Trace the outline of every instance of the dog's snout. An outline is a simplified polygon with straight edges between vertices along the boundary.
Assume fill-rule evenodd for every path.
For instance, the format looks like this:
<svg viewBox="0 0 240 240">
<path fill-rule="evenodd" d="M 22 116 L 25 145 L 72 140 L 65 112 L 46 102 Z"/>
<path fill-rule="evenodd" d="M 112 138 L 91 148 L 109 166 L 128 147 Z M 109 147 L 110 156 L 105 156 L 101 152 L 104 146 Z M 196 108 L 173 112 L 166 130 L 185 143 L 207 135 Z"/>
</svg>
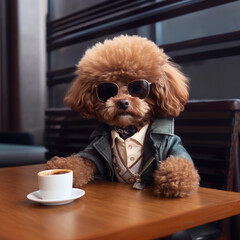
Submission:
<svg viewBox="0 0 240 240">
<path fill-rule="evenodd" d="M 122 110 L 126 110 L 129 106 L 130 105 L 129 100 L 125 99 L 122 99 L 118 101 L 117 104 L 118 108 Z"/>
</svg>

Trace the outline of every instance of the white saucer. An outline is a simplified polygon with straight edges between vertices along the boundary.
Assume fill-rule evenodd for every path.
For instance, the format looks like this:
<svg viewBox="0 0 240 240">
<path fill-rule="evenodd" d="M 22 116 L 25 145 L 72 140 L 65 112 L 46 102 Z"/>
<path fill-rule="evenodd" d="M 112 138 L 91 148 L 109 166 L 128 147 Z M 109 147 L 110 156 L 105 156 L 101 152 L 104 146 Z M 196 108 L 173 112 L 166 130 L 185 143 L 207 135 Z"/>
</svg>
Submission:
<svg viewBox="0 0 240 240">
<path fill-rule="evenodd" d="M 85 191 L 81 189 L 75 188 L 72 189 L 71 197 L 70 197 L 66 199 L 58 200 L 54 200 L 42 199 L 40 195 L 40 191 L 36 191 L 31 193 L 27 195 L 27 198 L 32 201 L 37 202 L 44 205 L 60 205 L 67 204 L 81 197 L 85 194 Z"/>
</svg>

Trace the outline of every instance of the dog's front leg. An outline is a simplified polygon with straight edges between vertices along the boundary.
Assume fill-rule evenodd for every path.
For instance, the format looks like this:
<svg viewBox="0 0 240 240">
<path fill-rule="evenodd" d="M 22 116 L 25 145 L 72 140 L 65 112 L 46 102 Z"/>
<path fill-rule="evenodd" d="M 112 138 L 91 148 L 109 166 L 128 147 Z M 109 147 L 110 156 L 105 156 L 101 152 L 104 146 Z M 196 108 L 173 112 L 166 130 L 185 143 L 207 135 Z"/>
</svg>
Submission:
<svg viewBox="0 0 240 240">
<path fill-rule="evenodd" d="M 73 171 L 73 187 L 77 188 L 81 188 L 84 185 L 93 180 L 94 180 L 94 174 L 97 173 L 97 169 L 95 164 L 91 161 L 87 159 L 82 158 L 76 155 L 74 155 L 64 158 L 55 156 L 46 163 L 46 169 L 72 169 Z"/>
<path fill-rule="evenodd" d="M 181 157 L 177 157 L 171 156 L 164 161 L 160 164 L 159 169 L 156 170 L 154 174 L 155 193 L 163 197 L 185 197 L 190 195 L 198 190 L 199 186 L 199 182 L 200 178 L 197 171 L 194 166 L 192 162 L 187 159 Z"/>
</svg>

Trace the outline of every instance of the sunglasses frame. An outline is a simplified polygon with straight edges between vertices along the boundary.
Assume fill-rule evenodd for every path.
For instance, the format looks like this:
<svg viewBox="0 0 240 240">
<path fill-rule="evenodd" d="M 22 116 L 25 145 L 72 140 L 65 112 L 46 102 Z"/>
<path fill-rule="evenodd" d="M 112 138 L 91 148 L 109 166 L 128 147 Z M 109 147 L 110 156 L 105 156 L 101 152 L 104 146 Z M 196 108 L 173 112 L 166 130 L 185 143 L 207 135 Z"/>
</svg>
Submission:
<svg viewBox="0 0 240 240">
<path fill-rule="evenodd" d="M 96 91 L 96 95 L 99 101 L 104 102 L 106 102 L 109 98 L 105 101 L 104 101 L 99 98 L 98 91 L 98 86 L 101 84 L 106 83 L 110 83 L 115 85 L 115 87 L 116 85 L 118 90 L 116 95 L 115 96 L 117 95 L 119 91 L 119 87 L 117 83 L 111 82 L 102 82 L 98 83 L 96 86 L 95 84 Z M 142 81 L 140 80 L 147 82 L 148 86 L 148 90 L 147 95 L 143 98 L 142 99 L 146 98 L 149 94 L 150 92 L 150 87 L 151 83 L 144 79 L 138 79 L 134 80 L 130 82 L 126 85 L 128 89 L 129 84 L 130 84 L 137 81 Z M 128 90 L 128 93 L 132 96 L 129 92 Z"/>
</svg>

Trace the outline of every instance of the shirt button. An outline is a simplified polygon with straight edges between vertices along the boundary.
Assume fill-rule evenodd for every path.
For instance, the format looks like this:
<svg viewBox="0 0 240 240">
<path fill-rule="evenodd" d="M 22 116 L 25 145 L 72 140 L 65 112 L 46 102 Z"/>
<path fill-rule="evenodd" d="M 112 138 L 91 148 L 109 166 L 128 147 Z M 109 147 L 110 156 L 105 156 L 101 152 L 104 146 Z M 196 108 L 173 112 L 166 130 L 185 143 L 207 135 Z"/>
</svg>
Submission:
<svg viewBox="0 0 240 240">
<path fill-rule="evenodd" d="M 130 157 L 130 160 L 133 161 L 136 159 L 134 157 Z"/>
<path fill-rule="evenodd" d="M 131 149 L 132 149 L 132 145 L 129 145 L 128 148 Z"/>
</svg>

